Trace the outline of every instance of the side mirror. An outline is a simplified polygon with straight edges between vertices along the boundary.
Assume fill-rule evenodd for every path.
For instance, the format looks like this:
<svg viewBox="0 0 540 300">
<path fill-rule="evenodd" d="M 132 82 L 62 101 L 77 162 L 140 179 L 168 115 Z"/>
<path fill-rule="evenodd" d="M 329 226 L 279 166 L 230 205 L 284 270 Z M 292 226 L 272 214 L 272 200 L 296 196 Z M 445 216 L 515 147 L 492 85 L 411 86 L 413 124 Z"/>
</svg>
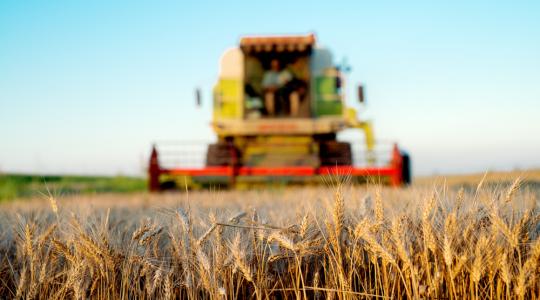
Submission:
<svg viewBox="0 0 540 300">
<path fill-rule="evenodd" d="M 362 85 L 358 85 L 358 101 L 363 104 L 364 103 L 365 103 L 364 93 L 364 89 Z"/>
<path fill-rule="evenodd" d="M 197 107 L 201 107 L 202 103 L 202 94 L 200 88 L 196 88 L 195 91 L 195 95 L 196 105 Z"/>
</svg>

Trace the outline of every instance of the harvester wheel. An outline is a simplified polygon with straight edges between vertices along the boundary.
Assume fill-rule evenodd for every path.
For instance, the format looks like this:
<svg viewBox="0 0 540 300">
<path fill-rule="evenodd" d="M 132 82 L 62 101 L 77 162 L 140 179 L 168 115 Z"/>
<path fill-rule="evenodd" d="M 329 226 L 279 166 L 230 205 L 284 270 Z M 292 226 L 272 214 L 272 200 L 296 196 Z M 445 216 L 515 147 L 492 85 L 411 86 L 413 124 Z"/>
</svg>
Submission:
<svg viewBox="0 0 540 300">
<path fill-rule="evenodd" d="M 237 153 L 235 149 L 232 149 L 232 152 L 228 145 L 219 143 L 220 144 L 210 144 L 208 147 L 206 159 L 206 166 L 228 166 L 234 164 L 234 156 Z"/>
<path fill-rule="evenodd" d="M 352 165 L 352 157 L 351 144 L 344 142 L 329 141 L 325 142 L 321 142 L 320 147 L 320 158 L 322 166 L 335 166 Z"/>
<path fill-rule="evenodd" d="M 401 156 L 402 160 L 402 181 L 404 185 L 410 185 L 412 181 L 411 172 L 411 164 L 409 155 L 405 152 L 402 152 Z"/>
</svg>

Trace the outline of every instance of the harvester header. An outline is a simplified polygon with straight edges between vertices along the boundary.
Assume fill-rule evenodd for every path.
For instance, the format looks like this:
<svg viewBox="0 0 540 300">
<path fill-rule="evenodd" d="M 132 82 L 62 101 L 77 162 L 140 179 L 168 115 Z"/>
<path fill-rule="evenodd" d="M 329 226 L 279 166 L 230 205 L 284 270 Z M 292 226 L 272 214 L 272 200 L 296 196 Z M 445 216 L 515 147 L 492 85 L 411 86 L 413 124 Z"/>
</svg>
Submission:
<svg viewBox="0 0 540 300">
<path fill-rule="evenodd" d="M 185 151 L 176 151 L 176 164 L 167 164 L 170 155 L 175 153 L 170 144 L 166 145 L 155 144 L 152 150 L 149 168 L 149 187 L 152 192 L 178 186 L 196 188 L 216 186 L 236 187 L 275 184 L 301 184 L 322 182 L 325 176 L 350 176 L 354 182 L 376 181 L 398 186 L 410 182 L 409 157 L 394 144 L 381 153 L 377 150 L 370 122 L 358 118 L 355 110 L 347 105 L 344 92 L 346 79 L 341 67 L 334 64 L 331 50 L 317 46 L 314 34 L 287 36 L 253 36 L 241 38 L 239 46 L 225 51 L 220 59 L 218 78 L 213 90 L 213 115 L 211 124 L 218 141 L 200 148 L 189 146 L 196 151 L 188 155 Z M 363 148 L 357 147 L 358 143 L 337 140 L 337 133 L 347 129 L 356 129 L 364 132 Z M 190 167 L 184 162 L 194 154 L 204 157 L 199 166 Z M 359 100 L 363 101 L 363 88 L 358 86 Z M 186 143 L 176 143 L 177 148 L 186 147 Z"/>
</svg>

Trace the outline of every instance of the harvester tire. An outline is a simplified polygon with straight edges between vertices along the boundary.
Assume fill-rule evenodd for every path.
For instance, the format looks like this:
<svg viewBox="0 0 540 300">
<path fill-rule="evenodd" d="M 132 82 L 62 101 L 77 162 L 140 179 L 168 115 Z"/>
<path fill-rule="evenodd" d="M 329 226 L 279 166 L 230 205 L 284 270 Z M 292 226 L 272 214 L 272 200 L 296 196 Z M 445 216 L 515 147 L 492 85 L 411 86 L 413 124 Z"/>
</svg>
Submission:
<svg viewBox="0 0 540 300">
<path fill-rule="evenodd" d="M 407 152 L 403 152 L 401 153 L 402 165 L 402 181 L 404 185 L 409 185 L 412 183 L 411 170 L 411 164 L 410 157 Z"/>
<path fill-rule="evenodd" d="M 352 157 L 351 144 L 344 142 L 329 141 L 320 143 L 320 158 L 322 166 L 336 166 L 352 165 Z"/>
<path fill-rule="evenodd" d="M 206 157 L 206 166 L 231 166 L 234 162 L 234 155 L 237 153 L 235 149 L 231 150 L 229 145 L 220 143 L 218 144 L 209 144 Z"/>
</svg>

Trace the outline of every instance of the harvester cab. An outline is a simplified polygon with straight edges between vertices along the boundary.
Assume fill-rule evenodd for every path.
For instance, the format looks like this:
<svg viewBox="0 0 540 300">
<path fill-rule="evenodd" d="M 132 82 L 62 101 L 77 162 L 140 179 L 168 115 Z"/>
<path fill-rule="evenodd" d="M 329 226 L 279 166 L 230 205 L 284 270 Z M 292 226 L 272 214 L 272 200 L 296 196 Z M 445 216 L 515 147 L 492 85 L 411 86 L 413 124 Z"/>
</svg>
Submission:
<svg viewBox="0 0 540 300">
<path fill-rule="evenodd" d="M 313 51 L 312 47 L 313 40 L 309 37 L 275 39 L 271 44 L 268 40 L 252 38 L 244 38 L 238 51 L 242 51 L 244 70 L 243 82 L 244 86 L 244 119 L 256 119 L 262 117 L 288 117 L 311 118 L 310 83 L 310 59 Z"/>
<path fill-rule="evenodd" d="M 154 146 L 149 169 L 149 185 L 151 190 L 159 190 L 176 182 L 196 188 L 215 185 L 240 186 L 274 183 L 283 184 L 317 182 L 327 175 L 348 176 L 357 181 L 365 181 L 371 178 L 378 182 L 388 182 L 394 185 L 407 184 L 410 180 L 409 158 L 394 145 L 389 151 L 390 155 L 385 159 L 379 159 L 375 154 L 375 144 L 370 122 L 359 120 L 355 110 L 347 106 L 344 98 L 345 82 L 342 72 L 333 62 L 332 54 L 328 49 L 317 46 L 314 34 L 297 36 L 258 36 L 242 38 L 238 47 L 231 48 L 225 51 L 220 60 L 218 79 L 213 92 L 213 113 L 211 125 L 217 136 L 217 142 L 207 146 L 204 165 L 200 168 L 166 167 L 160 165 L 159 151 Z M 354 151 L 352 143 L 337 140 L 337 133 L 349 128 L 357 128 L 365 133 L 363 151 Z M 363 88 L 359 87 L 359 100 L 363 102 Z"/>
</svg>

